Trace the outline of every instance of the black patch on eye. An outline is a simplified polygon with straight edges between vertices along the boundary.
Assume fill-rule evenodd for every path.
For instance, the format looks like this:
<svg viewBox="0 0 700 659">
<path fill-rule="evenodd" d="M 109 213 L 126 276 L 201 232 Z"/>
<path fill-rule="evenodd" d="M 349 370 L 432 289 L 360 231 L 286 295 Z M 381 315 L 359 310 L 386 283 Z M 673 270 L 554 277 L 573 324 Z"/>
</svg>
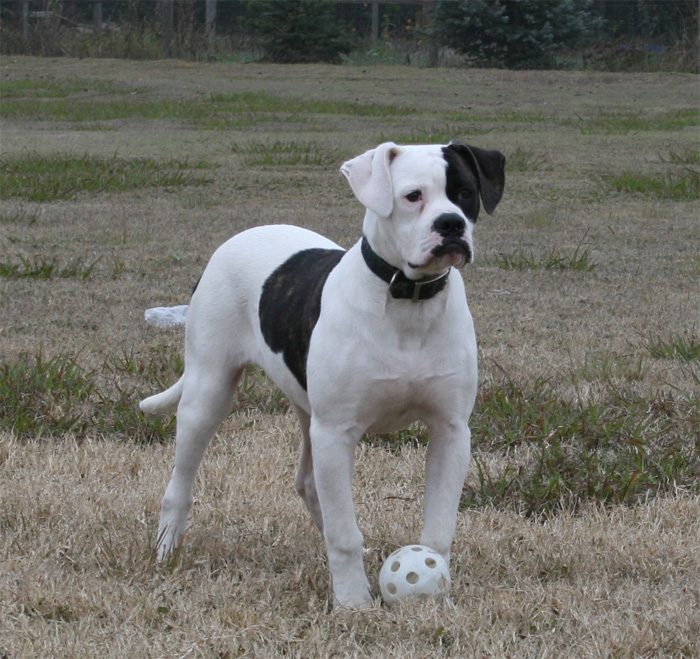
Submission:
<svg viewBox="0 0 700 659">
<path fill-rule="evenodd" d="M 265 281 L 259 301 L 259 317 L 261 330 L 265 341 L 273 352 L 283 354 L 284 361 L 303 389 L 307 390 L 306 364 L 310 339 L 320 313 L 322 291 L 328 276 L 344 254 L 344 250 L 314 248 L 298 252 L 277 268 Z"/>
<path fill-rule="evenodd" d="M 449 200 L 460 208 L 471 221 L 476 222 L 480 209 L 478 176 L 455 150 L 448 147 L 443 147 L 443 156 L 447 164 L 446 179 L 447 177 L 446 193 Z M 472 193 L 464 196 L 467 191 Z"/>
</svg>

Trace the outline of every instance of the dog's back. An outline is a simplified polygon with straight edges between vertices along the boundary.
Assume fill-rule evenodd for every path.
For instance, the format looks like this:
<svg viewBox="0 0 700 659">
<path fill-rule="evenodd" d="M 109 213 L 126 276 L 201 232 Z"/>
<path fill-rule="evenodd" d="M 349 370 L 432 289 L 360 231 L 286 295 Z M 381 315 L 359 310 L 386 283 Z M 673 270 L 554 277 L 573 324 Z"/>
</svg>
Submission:
<svg viewBox="0 0 700 659">
<path fill-rule="evenodd" d="M 328 266 L 333 266 L 344 252 L 337 244 L 314 232 L 292 225 L 270 225 L 252 228 L 234 236 L 219 247 L 212 256 L 194 291 L 188 310 L 186 328 L 185 370 L 194 363 L 200 366 L 212 361 L 214 368 L 225 361 L 235 372 L 243 365 L 252 363 L 264 368 L 282 390 L 302 388 L 306 386 L 302 360 L 290 345 L 277 347 L 270 345 L 285 319 L 298 319 L 299 310 L 290 304 L 285 308 L 286 291 L 269 292 L 275 281 L 284 285 L 284 278 L 272 277 L 281 264 L 293 263 L 295 255 L 318 249 L 321 255 L 331 253 L 323 259 Z M 146 413 L 162 412 L 177 407 L 182 391 L 182 378 L 167 390 L 142 400 L 140 407 Z M 320 289 L 317 285 L 318 268 L 309 268 L 309 259 L 300 259 L 295 285 L 299 287 L 299 278 L 306 279 L 311 292 L 320 298 Z M 268 293 L 261 319 L 261 293 L 265 288 L 266 282 L 274 282 L 268 286 Z M 304 296 L 304 291 L 297 290 L 296 297 Z M 290 369 L 286 362 L 293 362 L 296 368 Z M 295 378 L 288 377 L 291 371 Z"/>
</svg>

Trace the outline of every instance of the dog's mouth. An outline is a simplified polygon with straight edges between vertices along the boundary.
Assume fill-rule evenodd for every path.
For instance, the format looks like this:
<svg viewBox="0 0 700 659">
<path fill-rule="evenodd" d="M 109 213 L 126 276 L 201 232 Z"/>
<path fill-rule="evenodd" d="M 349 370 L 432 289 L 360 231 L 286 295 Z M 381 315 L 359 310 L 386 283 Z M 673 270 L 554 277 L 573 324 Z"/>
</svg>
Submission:
<svg viewBox="0 0 700 659">
<path fill-rule="evenodd" d="M 439 260 L 446 265 L 457 267 L 462 267 L 471 260 L 471 249 L 467 242 L 460 238 L 450 238 L 445 239 L 442 243 L 433 249 L 431 253 L 435 259 Z"/>
<path fill-rule="evenodd" d="M 442 243 L 431 250 L 429 258 L 423 264 L 415 264 L 408 261 L 408 266 L 416 270 L 424 270 L 428 268 L 431 270 L 442 270 L 452 267 L 461 268 L 471 261 L 472 256 L 472 252 L 468 243 L 461 238 L 455 237 L 446 237 Z"/>
</svg>

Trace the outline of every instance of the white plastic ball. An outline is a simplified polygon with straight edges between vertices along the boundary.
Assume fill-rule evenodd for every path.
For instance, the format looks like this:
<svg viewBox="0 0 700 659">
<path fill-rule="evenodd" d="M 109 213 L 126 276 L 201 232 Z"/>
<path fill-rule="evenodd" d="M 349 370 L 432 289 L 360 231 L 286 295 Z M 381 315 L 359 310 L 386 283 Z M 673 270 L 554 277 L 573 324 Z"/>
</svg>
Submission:
<svg viewBox="0 0 700 659">
<path fill-rule="evenodd" d="M 433 598 L 440 600 L 446 596 L 450 586 L 450 576 L 448 567 L 443 557 L 436 551 L 426 546 L 420 545 L 408 545 L 393 552 L 385 561 L 379 573 L 379 585 L 382 597 L 385 603 L 389 605 L 394 605 L 407 598 Z"/>
</svg>

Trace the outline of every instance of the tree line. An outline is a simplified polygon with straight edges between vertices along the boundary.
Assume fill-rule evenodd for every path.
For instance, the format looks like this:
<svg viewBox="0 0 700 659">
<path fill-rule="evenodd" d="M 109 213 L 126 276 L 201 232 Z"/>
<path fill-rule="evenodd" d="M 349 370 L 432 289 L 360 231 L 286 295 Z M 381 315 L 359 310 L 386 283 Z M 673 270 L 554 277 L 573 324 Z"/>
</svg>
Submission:
<svg viewBox="0 0 700 659">
<path fill-rule="evenodd" d="M 2 53 L 50 55 L 101 56 L 140 58 L 173 57 L 192 59 L 227 59 L 235 56 L 278 62 L 341 62 L 359 49 L 381 51 L 377 44 L 392 44 L 407 51 L 406 62 L 439 65 L 447 52 L 459 56 L 466 65 L 512 68 L 621 67 L 626 62 L 665 61 L 680 70 L 698 71 L 698 2 L 694 0 L 399 0 L 136 0 L 4 0 L 0 6 L 0 32 Z"/>
</svg>

